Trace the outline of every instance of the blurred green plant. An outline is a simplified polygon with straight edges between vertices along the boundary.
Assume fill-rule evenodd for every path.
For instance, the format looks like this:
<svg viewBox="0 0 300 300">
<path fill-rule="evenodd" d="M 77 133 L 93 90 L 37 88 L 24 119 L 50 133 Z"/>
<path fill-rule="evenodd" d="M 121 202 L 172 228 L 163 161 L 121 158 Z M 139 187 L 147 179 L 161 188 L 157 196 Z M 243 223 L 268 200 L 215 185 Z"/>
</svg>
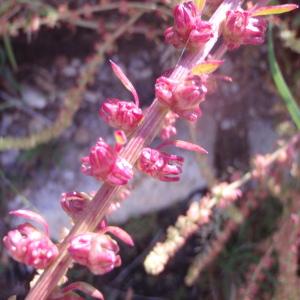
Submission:
<svg viewBox="0 0 300 300">
<path fill-rule="evenodd" d="M 108 37 L 106 41 L 100 45 L 98 45 L 96 53 L 89 59 L 85 70 L 78 79 L 77 83 L 74 87 L 70 89 L 65 98 L 64 106 L 63 104 L 58 115 L 52 126 L 38 132 L 25 137 L 0 137 L 0 151 L 12 149 L 29 149 L 58 137 L 62 132 L 72 124 L 73 117 L 79 108 L 85 91 L 87 87 L 94 79 L 95 74 L 103 60 L 104 54 L 108 51 L 118 38 L 122 36 L 132 25 L 133 21 L 131 20 L 120 27 Z"/>
<path fill-rule="evenodd" d="M 287 84 L 286 83 L 279 66 L 276 60 L 274 49 L 272 34 L 272 25 L 270 25 L 268 33 L 268 55 L 270 67 L 273 79 L 280 95 L 283 100 L 286 107 L 293 121 L 300 131 L 300 109 Z"/>
</svg>

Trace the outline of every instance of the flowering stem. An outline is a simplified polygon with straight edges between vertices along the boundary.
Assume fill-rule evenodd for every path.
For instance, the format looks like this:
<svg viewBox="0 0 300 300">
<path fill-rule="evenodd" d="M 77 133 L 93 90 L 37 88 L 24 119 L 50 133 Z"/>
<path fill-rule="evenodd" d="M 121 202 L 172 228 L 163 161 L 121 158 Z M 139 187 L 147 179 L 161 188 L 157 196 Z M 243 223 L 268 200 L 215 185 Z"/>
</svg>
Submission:
<svg viewBox="0 0 300 300">
<path fill-rule="evenodd" d="M 114 186 L 104 183 L 68 235 L 59 247 L 60 252 L 55 262 L 46 269 L 36 284 L 31 290 L 26 298 L 28 300 L 42 300 L 46 299 L 57 285 L 59 281 L 68 269 L 72 261 L 69 257 L 67 251 L 69 243 L 73 237 L 84 232 L 89 232 L 94 230 L 105 215 L 110 203 L 120 188 L 119 186 Z M 142 123 L 137 129 L 128 143 L 120 153 L 120 156 L 127 160 L 130 164 L 134 165 L 138 158 L 143 148 L 151 143 L 155 136 L 163 121 L 168 109 L 164 107 L 155 99 L 149 108 Z M 214 35 L 200 50 L 189 55 L 181 60 L 171 75 L 171 79 L 181 80 L 187 75 L 193 66 L 205 60 L 217 41 L 219 36 L 219 26 L 224 19 L 227 11 L 231 9 L 235 9 L 239 4 L 240 0 L 225 0 L 216 11 L 209 21 L 212 23 Z M 138 17 L 136 16 L 131 20 L 131 24 L 135 22 Z"/>
</svg>

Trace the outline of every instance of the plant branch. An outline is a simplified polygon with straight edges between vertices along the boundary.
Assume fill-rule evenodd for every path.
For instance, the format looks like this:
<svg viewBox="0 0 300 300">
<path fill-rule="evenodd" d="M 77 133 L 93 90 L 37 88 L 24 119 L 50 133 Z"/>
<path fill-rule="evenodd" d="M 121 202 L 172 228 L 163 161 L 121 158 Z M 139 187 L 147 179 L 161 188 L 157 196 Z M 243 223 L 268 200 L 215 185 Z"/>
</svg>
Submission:
<svg viewBox="0 0 300 300">
<path fill-rule="evenodd" d="M 29 300 L 42 300 L 46 299 L 57 285 L 60 279 L 65 273 L 72 262 L 68 255 L 67 249 L 70 241 L 73 237 L 81 233 L 95 230 L 96 227 L 103 218 L 114 196 L 119 190 L 120 186 L 111 186 L 106 183 L 104 183 L 81 216 L 76 224 L 65 239 L 60 246 L 60 252 L 55 262 L 46 269 L 36 284 L 30 292 L 26 299 Z M 149 144 L 154 138 L 163 121 L 168 109 L 163 107 L 156 98 L 149 108 L 142 123 L 139 126 L 128 143 L 120 154 L 125 159 L 131 164 L 134 165 L 144 147 Z M 227 11 L 236 8 L 240 2 L 239 0 L 225 0 L 216 11 L 210 20 L 213 26 L 214 37 L 197 52 L 191 54 L 182 60 L 175 69 L 170 77 L 177 80 L 183 79 L 189 72 L 193 66 L 204 60 L 212 49 L 219 37 L 219 26 L 224 19 Z"/>
</svg>

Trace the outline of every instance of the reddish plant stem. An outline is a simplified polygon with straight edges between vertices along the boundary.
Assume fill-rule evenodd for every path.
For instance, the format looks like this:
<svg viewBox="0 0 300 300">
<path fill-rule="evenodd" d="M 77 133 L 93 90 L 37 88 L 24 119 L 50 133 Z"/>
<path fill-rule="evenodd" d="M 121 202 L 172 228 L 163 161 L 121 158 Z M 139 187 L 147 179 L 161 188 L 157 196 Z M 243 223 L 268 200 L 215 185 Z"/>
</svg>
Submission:
<svg viewBox="0 0 300 300">
<path fill-rule="evenodd" d="M 120 186 L 111 186 L 104 183 L 92 200 L 90 204 L 60 246 L 60 253 L 55 262 L 46 269 L 39 279 L 36 284 L 31 290 L 26 298 L 28 300 L 42 300 L 46 299 L 57 285 L 59 281 L 66 272 L 72 262 L 68 255 L 67 249 L 70 241 L 74 236 L 84 232 L 93 231 L 106 214 L 107 209 L 113 198 L 119 190 Z M 168 110 L 164 107 L 155 99 L 147 111 L 144 120 L 138 128 L 126 146 L 120 154 L 124 158 L 130 163 L 134 165 L 144 147 L 150 144 L 157 134 L 159 129 Z M 180 80 L 186 76 L 192 67 L 205 59 L 214 46 L 219 36 L 219 27 L 225 16 L 227 10 L 236 8 L 240 2 L 239 0 L 225 0 L 216 11 L 209 21 L 213 24 L 214 37 L 206 43 L 202 49 L 189 55 L 180 61 L 170 77 L 173 79 Z"/>
</svg>

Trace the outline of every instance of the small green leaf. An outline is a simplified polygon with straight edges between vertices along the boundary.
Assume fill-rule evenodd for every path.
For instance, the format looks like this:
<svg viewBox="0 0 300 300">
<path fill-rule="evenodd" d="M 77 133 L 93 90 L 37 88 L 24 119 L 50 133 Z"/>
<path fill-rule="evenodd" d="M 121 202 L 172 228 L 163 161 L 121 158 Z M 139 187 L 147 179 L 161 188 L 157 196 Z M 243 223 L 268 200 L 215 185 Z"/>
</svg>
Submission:
<svg viewBox="0 0 300 300">
<path fill-rule="evenodd" d="M 16 61 L 13 49 L 10 38 L 9 36 L 5 34 L 3 37 L 4 46 L 7 54 L 8 59 L 14 71 L 16 71 L 18 70 L 18 66 Z"/>
<path fill-rule="evenodd" d="M 286 4 L 284 5 L 277 5 L 273 6 L 261 7 L 255 10 L 252 14 L 252 16 L 263 16 L 276 14 L 280 14 L 284 13 L 289 12 L 298 8 L 298 5 L 294 4 Z"/>
<path fill-rule="evenodd" d="M 270 24 L 268 35 L 268 54 L 271 71 L 273 78 L 274 81 L 280 95 L 281 96 L 292 119 L 296 125 L 299 130 L 300 128 L 300 109 L 284 79 L 278 64 L 275 56 L 272 35 L 272 27 Z"/>
<path fill-rule="evenodd" d="M 212 73 L 217 70 L 219 66 L 224 62 L 220 60 L 213 60 L 211 61 L 210 61 L 199 64 L 192 68 L 191 73 L 194 75 L 199 75 L 208 74 Z"/>
</svg>

